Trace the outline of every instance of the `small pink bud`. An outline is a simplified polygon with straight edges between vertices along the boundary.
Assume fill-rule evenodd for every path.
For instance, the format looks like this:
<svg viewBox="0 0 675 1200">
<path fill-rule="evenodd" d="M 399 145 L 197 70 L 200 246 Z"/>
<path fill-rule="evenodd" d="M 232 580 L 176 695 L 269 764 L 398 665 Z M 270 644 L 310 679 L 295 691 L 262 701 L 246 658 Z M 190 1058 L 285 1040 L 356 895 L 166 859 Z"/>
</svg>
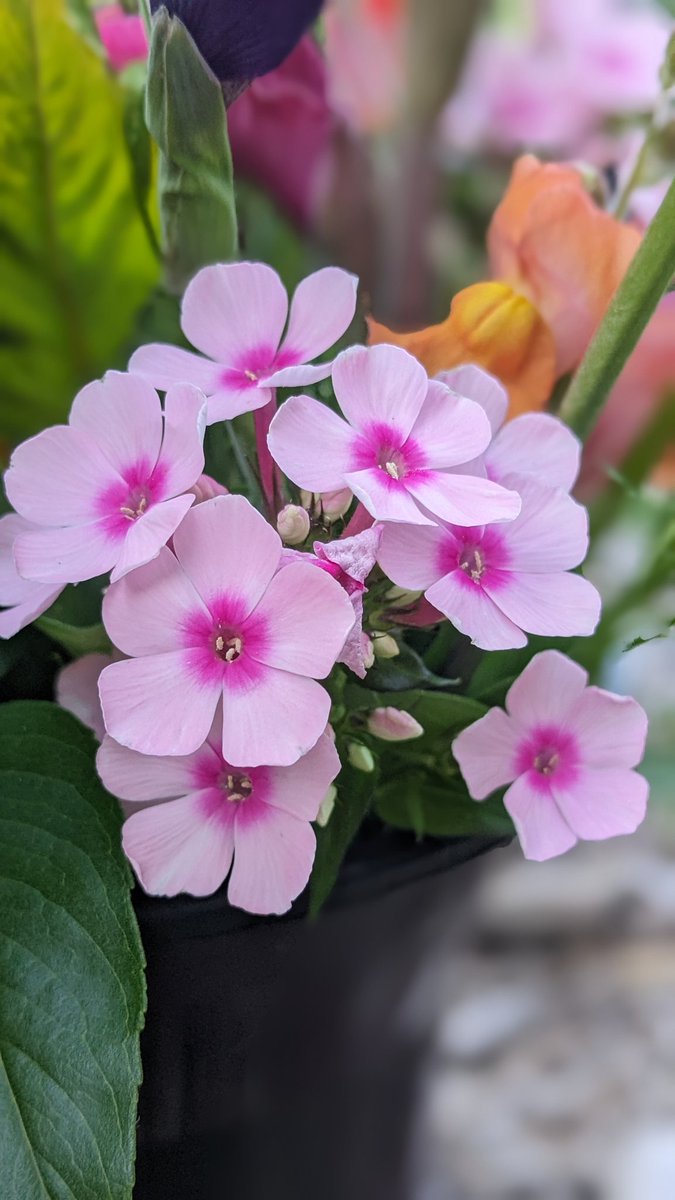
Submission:
<svg viewBox="0 0 675 1200">
<path fill-rule="evenodd" d="M 375 634 L 373 641 L 374 654 L 376 658 L 385 659 L 390 659 L 400 655 L 400 648 L 395 638 L 388 634 Z"/>
<path fill-rule="evenodd" d="M 414 717 L 406 711 L 391 707 L 383 707 L 373 710 L 368 719 L 367 724 L 368 731 L 374 736 L 382 740 L 393 742 L 411 740 L 423 735 L 424 729 Z"/>
<path fill-rule="evenodd" d="M 194 495 L 197 504 L 221 495 L 229 495 L 228 489 L 222 485 L 210 476 L 203 473 L 199 477 L 195 484 L 188 491 Z"/>
<path fill-rule="evenodd" d="M 324 518 L 327 523 L 331 523 L 338 520 L 346 514 L 352 502 L 353 495 L 350 489 L 346 488 L 333 492 L 321 494 L 322 513 Z"/>
<path fill-rule="evenodd" d="M 310 531 L 310 519 L 306 510 L 297 505 L 287 504 L 279 513 L 277 517 L 277 530 L 283 541 L 289 545 L 299 545 L 305 541 Z"/>
</svg>

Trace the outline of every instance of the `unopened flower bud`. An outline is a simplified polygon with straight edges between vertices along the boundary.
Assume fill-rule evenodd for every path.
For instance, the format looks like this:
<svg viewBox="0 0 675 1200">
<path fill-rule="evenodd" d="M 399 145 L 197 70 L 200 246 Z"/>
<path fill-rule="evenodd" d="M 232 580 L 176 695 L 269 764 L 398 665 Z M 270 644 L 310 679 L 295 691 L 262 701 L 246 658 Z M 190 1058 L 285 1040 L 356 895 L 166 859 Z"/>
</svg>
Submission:
<svg viewBox="0 0 675 1200">
<path fill-rule="evenodd" d="M 338 520 L 345 515 L 349 508 L 353 499 L 353 495 L 350 489 L 346 488 L 333 492 L 321 494 L 322 515 L 327 523 L 331 523 Z"/>
<path fill-rule="evenodd" d="M 337 794 L 337 790 L 334 785 L 330 785 L 321 805 L 315 822 L 322 828 L 326 826 L 332 814 L 335 804 Z"/>
<path fill-rule="evenodd" d="M 422 736 L 424 732 L 423 728 L 413 716 L 407 712 L 393 707 L 382 707 L 372 711 L 367 721 L 368 731 L 374 736 L 382 740 L 395 742 L 410 740 Z"/>
<path fill-rule="evenodd" d="M 374 654 L 376 658 L 385 659 L 390 659 L 400 655 L 400 648 L 395 638 L 388 634 L 375 634 L 373 641 Z"/>
<path fill-rule="evenodd" d="M 386 593 L 386 598 L 391 608 L 406 608 L 414 604 L 420 597 L 423 593 L 418 590 L 411 590 L 396 586 L 392 586 Z"/>
<path fill-rule="evenodd" d="M 306 510 L 297 505 L 287 504 L 279 513 L 277 517 L 277 530 L 283 541 L 289 545 L 299 545 L 305 541 L 310 531 L 310 519 Z"/>
<path fill-rule="evenodd" d="M 348 747 L 348 760 L 353 768 L 364 773 L 372 773 L 375 768 L 375 762 L 374 757 L 369 748 L 360 743 L 355 742 L 351 742 Z"/>
<path fill-rule="evenodd" d="M 218 496 L 228 495 L 228 489 L 207 474 L 203 473 L 199 477 L 194 485 L 188 491 L 194 495 L 197 504 L 198 504 Z"/>
<path fill-rule="evenodd" d="M 374 665 L 375 657 L 373 643 L 370 637 L 366 633 L 362 634 L 363 656 L 363 666 L 366 671 L 370 669 Z"/>
</svg>

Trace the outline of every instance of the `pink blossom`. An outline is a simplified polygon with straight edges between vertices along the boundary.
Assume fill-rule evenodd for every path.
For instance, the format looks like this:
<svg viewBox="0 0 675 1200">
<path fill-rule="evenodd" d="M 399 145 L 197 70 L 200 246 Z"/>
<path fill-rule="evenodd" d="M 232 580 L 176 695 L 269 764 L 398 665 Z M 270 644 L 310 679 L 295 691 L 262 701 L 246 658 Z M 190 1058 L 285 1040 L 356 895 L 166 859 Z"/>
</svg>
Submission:
<svg viewBox="0 0 675 1200">
<path fill-rule="evenodd" d="M 567 425 L 549 413 L 534 412 L 522 414 L 505 424 L 509 403 L 507 391 L 497 379 L 478 366 L 468 364 L 439 374 L 438 378 L 453 390 L 479 404 L 485 412 L 491 425 L 492 440 L 482 455 L 472 463 L 465 465 L 462 470 L 486 474 L 489 479 L 501 483 L 506 476 L 513 474 L 532 476 L 548 486 L 570 491 L 579 475 L 581 444 Z"/>
<path fill-rule="evenodd" d="M 330 99 L 335 108 L 357 133 L 379 133 L 391 127 L 400 115 L 406 98 L 407 0 L 333 0 L 325 13 L 326 50 Z"/>
<path fill-rule="evenodd" d="M 592 584 L 581 576 L 568 573 L 584 559 L 588 544 L 587 512 L 563 491 L 544 487 L 532 477 L 507 476 L 509 485 L 517 488 L 522 498 L 522 513 L 510 524 L 467 529 L 449 525 L 426 528 L 386 525 L 377 561 L 391 580 L 404 588 L 424 589 L 427 600 L 475 644 L 486 650 L 516 648 L 527 644 L 526 632 L 547 636 L 591 635 L 600 615 L 600 597 Z"/>
<path fill-rule="evenodd" d="M 382 532 L 381 527 L 368 529 L 356 535 L 326 543 L 314 542 L 314 550 L 319 566 L 328 571 L 340 584 L 350 598 L 354 613 L 354 622 L 337 660 L 347 665 L 359 678 L 365 678 L 372 651 L 372 644 L 363 631 L 363 597 L 367 590 L 365 582 L 376 563 Z"/>
<path fill-rule="evenodd" d="M 644 818 L 649 789 L 647 781 L 633 770 L 643 756 L 647 730 L 647 716 L 635 700 L 587 685 L 588 675 L 578 664 L 552 649 L 536 655 L 507 692 L 506 711 L 495 707 L 455 738 L 453 751 L 473 799 L 480 800 L 509 783 L 503 802 L 513 820 L 526 858 L 541 861 L 565 852 L 579 840 L 598 840 L 634 832 Z"/>
<path fill-rule="evenodd" d="M 454 394 L 439 381 L 429 381 L 423 367 L 405 351 L 387 344 L 368 348 L 356 346 L 338 355 L 333 368 L 333 387 L 345 419 L 309 396 L 295 396 L 286 401 L 272 421 L 268 439 L 272 456 L 289 478 L 304 490 L 324 492 L 350 487 L 373 518 L 422 525 L 433 525 L 433 516 L 465 525 L 513 519 L 521 506 L 517 495 L 484 478 L 452 473 L 452 468 L 472 460 L 485 449 L 491 437 L 487 417 L 475 402 Z"/>
<path fill-rule="evenodd" d="M 157 556 L 195 500 L 184 491 L 194 485 L 203 468 L 204 396 L 194 387 L 175 387 L 167 394 L 164 413 L 157 393 L 142 379 L 111 371 L 103 379 L 87 385 L 74 399 L 68 425 L 50 427 L 14 450 L 4 481 L 8 497 L 18 513 L 41 528 L 20 534 L 15 543 L 16 565 L 24 578 L 52 584 L 84 581 L 112 570 L 112 580 Z"/>
<path fill-rule="evenodd" d="M 133 813 L 123 826 L 123 846 L 146 892 L 171 896 L 183 891 L 199 897 L 214 893 L 231 871 L 227 893 L 230 903 L 252 913 L 284 913 L 306 885 L 313 865 L 316 841 L 310 822 L 316 819 L 324 797 L 341 767 L 332 739 L 323 733 L 310 751 L 291 766 L 233 766 L 221 753 L 222 731 L 216 721 L 205 744 L 188 757 L 153 757 L 136 753 L 106 737 L 98 753 L 97 766 L 106 788 L 126 802 L 167 801 Z"/>
<path fill-rule="evenodd" d="M 84 725 L 91 729 L 99 741 L 104 737 L 105 729 L 98 691 L 98 683 L 101 671 L 115 660 L 113 656 L 101 653 L 89 653 L 63 667 L 56 678 L 55 693 L 58 704 L 78 718 Z"/>
<path fill-rule="evenodd" d="M 139 15 L 125 13 L 118 3 L 104 5 L 94 9 L 94 18 L 100 39 L 105 49 L 110 65 L 114 71 L 120 71 L 132 63 L 145 61 L 148 51 L 148 44 L 143 20 Z"/>
<path fill-rule="evenodd" d="M 369 715 L 367 722 L 368 731 L 378 739 L 393 742 L 405 741 L 415 739 L 423 735 L 424 729 L 416 719 L 409 713 L 391 706 L 375 708 Z"/>
<path fill-rule="evenodd" d="M 186 338 L 200 351 L 199 355 L 171 345 L 153 344 L 139 348 L 130 359 L 129 369 L 163 390 L 178 382 L 189 382 L 201 388 L 208 397 L 208 424 L 267 406 L 277 386 L 305 386 L 330 376 L 332 364 L 304 365 L 327 350 L 345 333 L 355 313 L 357 279 L 339 268 L 328 267 L 311 274 L 298 285 L 289 310 L 287 293 L 276 271 L 262 263 L 240 262 L 203 267 L 189 284 L 183 297 L 181 323 Z"/>
<path fill-rule="evenodd" d="M 11 513 L 0 518 L 0 605 L 5 610 L 0 613 L 0 638 L 9 638 L 43 614 L 55 601 L 63 589 L 62 585 L 43 584 L 23 579 L 17 571 L 13 549 L 17 537 L 36 528 L 17 514 Z"/>
<path fill-rule="evenodd" d="M 305 562 L 294 562 L 279 571 L 282 549 L 278 534 L 242 496 L 225 496 L 201 503 L 188 513 L 173 537 L 174 553 L 164 548 L 156 559 L 110 586 L 103 602 L 103 619 L 112 642 L 131 658 L 105 668 L 99 683 L 106 730 L 120 743 L 144 754 L 181 755 L 193 753 L 204 741 L 222 700 L 224 758 L 235 766 L 291 765 L 314 745 L 325 728 L 330 710 L 329 694 L 315 681 L 329 674 L 355 619 L 349 599 L 333 579 Z"/>
</svg>

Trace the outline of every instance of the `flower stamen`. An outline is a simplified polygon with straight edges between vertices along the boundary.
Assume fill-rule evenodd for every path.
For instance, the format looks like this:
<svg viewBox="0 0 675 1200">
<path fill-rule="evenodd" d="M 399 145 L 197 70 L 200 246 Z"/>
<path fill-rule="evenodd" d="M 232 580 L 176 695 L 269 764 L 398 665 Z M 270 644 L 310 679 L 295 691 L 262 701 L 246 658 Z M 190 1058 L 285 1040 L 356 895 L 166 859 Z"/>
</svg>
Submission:
<svg viewBox="0 0 675 1200">
<path fill-rule="evenodd" d="M 250 798 L 254 790 L 252 781 L 248 775 L 237 773 L 231 773 L 226 776 L 225 783 L 225 790 L 228 801 L 235 803 L 240 803 Z"/>
<path fill-rule="evenodd" d="M 471 549 L 465 548 L 459 566 L 474 582 L 479 582 L 485 572 L 486 566 L 485 560 L 479 548 L 476 547 Z"/>
<path fill-rule="evenodd" d="M 560 761 L 560 755 L 557 751 L 549 750 L 544 750 L 537 755 L 534 760 L 534 768 L 541 774 L 545 776 L 551 775 L 556 769 Z"/>
</svg>

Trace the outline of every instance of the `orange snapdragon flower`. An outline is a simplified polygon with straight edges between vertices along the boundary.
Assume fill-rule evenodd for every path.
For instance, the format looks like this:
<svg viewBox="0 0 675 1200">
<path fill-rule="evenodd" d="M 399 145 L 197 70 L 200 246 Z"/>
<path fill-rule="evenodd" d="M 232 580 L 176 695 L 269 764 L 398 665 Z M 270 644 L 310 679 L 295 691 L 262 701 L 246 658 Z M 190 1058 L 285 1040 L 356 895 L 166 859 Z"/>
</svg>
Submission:
<svg viewBox="0 0 675 1200">
<path fill-rule="evenodd" d="M 580 172 L 570 166 L 540 163 L 533 155 L 525 155 L 515 163 L 509 186 L 491 221 L 487 240 L 491 269 L 497 282 L 478 283 L 456 294 L 446 321 L 416 333 L 400 335 L 373 321 L 370 325 L 370 343 L 388 341 L 405 346 L 432 374 L 464 362 L 474 362 L 498 376 L 510 392 L 511 415 L 545 406 L 556 378 L 573 369 L 579 362 L 641 239 L 638 231 L 600 210 L 586 190 Z"/>
</svg>

